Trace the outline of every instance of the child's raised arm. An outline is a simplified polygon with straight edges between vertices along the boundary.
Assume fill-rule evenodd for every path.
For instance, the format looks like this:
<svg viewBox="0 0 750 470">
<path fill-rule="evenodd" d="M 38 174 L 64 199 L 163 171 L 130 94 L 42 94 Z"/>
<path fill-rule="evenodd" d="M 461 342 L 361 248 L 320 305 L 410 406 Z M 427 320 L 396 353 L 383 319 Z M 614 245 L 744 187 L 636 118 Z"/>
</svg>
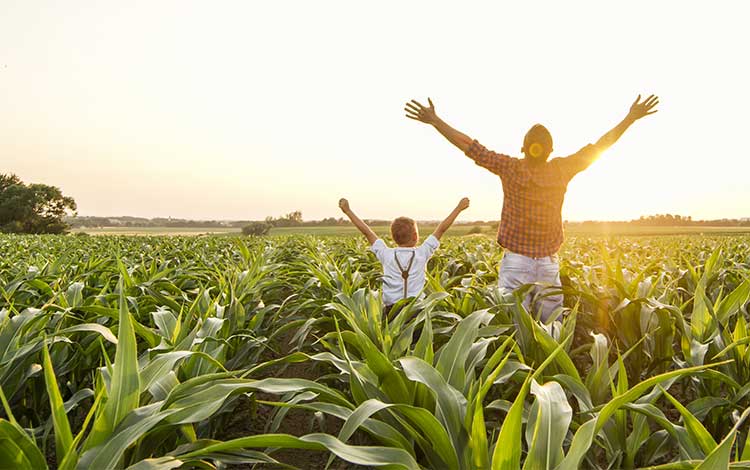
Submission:
<svg viewBox="0 0 750 470">
<path fill-rule="evenodd" d="M 367 224 L 358 217 L 350 208 L 348 200 L 342 197 L 339 201 L 339 206 L 344 213 L 346 214 L 351 221 L 357 228 L 367 239 L 370 245 L 374 244 L 378 237 Z"/>
<path fill-rule="evenodd" d="M 454 222 L 458 215 L 464 210 L 469 207 L 470 203 L 469 198 L 462 198 L 458 204 L 446 219 L 441 222 L 438 226 L 433 233 L 433 236 L 439 240 L 442 236 Z"/>
</svg>

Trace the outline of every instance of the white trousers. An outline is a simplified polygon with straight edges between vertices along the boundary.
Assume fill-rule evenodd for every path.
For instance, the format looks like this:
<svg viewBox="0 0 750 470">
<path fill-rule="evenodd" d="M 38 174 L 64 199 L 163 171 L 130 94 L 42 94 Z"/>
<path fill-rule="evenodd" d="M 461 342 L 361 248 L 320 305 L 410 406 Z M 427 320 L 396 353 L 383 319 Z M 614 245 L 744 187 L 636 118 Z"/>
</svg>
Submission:
<svg viewBox="0 0 750 470">
<path fill-rule="evenodd" d="M 536 283 L 545 284 L 550 287 L 534 286 L 524 300 L 523 305 L 532 315 L 546 322 L 558 308 L 562 307 L 563 297 L 561 293 L 550 295 L 550 289 L 559 289 L 561 285 L 559 270 L 559 261 L 557 255 L 553 255 L 541 258 L 532 258 L 506 250 L 501 262 L 499 273 L 499 287 L 507 289 L 514 290 L 525 284 Z"/>
</svg>

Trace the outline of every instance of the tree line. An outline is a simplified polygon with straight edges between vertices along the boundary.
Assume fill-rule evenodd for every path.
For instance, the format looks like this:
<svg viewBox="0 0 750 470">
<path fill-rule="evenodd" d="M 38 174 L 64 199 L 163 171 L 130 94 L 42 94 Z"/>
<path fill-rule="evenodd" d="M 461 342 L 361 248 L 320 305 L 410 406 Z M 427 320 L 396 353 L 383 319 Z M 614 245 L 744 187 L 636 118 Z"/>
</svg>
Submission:
<svg viewBox="0 0 750 470">
<path fill-rule="evenodd" d="M 64 196 L 59 188 L 42 184 L 25 184 L 16 174 L 0 174 L 0 232 L 9 233 L 43 234 L 47 233 L 58 234 L 67 232 L 69 226 L 62 218 L 69 212 L 75 213 L 77 208 L 75 200 L 69 196 Z"/>
<path fill-rule="evenodd" d="M 657 214 L 655 215 L 641 216 L 637 219 L 633 219 L 629 221 L 604 221 L 590 220 L 579 222 L 565 222 L 573 224 L 598 224 L 619 225 L 653 226 L 676 227 L 674 226 L 686 227 L 690 226 L 721 227 L 750 227 L 750 217 L 736 219 L 738 218 L 707 219 L 695 220 L 690 216 L 686 216 L 670 214 Z"/>
</svg>

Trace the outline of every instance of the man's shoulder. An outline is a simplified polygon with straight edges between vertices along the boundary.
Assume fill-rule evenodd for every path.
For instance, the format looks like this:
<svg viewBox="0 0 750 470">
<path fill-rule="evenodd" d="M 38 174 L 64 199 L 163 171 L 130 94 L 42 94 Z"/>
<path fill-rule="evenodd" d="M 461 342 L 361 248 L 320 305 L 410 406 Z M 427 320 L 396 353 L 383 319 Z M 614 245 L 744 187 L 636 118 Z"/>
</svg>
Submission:
<svg viewBox="0 0 750 470">
<path fill-rule="evenodd" d="M 549 170 L 558 171 L 570 165 L 576 154 L 571 155 L 560 156 L 553 158 L 549 160 L 545 163 L 545 167 Z"/>
<path fill-rule="evenodd" d="M 524 159 L 522 157 L 518 157 L 504 154 L 500 154 L 505 161 L 504 167 L 506 172 L 514 173 L 523 170 Z"/>
</svg>

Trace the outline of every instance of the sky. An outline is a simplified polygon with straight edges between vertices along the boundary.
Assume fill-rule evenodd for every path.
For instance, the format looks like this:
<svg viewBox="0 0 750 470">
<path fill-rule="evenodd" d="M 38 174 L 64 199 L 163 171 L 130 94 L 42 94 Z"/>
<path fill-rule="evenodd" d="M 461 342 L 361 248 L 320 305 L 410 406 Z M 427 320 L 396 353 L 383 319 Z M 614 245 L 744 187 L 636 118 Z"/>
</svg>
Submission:
<svg viewBox="0 0 750 470">
<path fill-rule="evenodd" d="M 423 220 L 444 218 L 463 196 L 472 198 L 463 220 L 497 220 L 503 194 L 499 178 L 478 167 L 430 127 L 404 117 L 405 101 L 433 99 L 439 117 L 495 151 L 518 157 L 525 130 L 538 121 L 549 128 L 555 141 L 553 156 L 565 156 L 594 141 L 620 121 L 638 94 L 660 96 L 659 112 L 635 123 L 614 147 L 570 183 L 562 215 L 567 220 L 625 220 L 655 213 L 690 215 L 695 219 L 750 217 L 750 162 L 746 130 L 750 105 L 748 2 L 646 1 L 485 2 L 397 1 L 119 1 L 79 2 L 0 0 L 0 172 L 18 174 L 24 181 L 52 184 L 77 200 L 79 215 L 166 217 L 201 219 L 260 219 L 300 210 L 306 220 L 340 215 L 336 201 L 345 196 L 360 217 L 388 219 L 403 215 Z"/>
</svg>

